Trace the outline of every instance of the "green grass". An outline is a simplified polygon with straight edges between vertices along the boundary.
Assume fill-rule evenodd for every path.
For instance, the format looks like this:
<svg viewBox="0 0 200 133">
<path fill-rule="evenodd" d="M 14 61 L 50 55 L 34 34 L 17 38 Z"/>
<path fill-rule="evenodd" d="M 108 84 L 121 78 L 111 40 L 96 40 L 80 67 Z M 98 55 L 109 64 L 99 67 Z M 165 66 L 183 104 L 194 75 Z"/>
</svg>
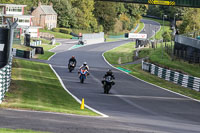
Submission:
<svg viewBox="0 0 200 133">
<path fill-rule="evenodd" d="M 114 49 L 109 52 L 104 53 L 105 58 L 106 56 L 106 60 L 107 60 L 112 64 L 120 64 L 121 61 L 121 64 L 129 62 L 132 62 L 133 60 L 133 52 L 135 48 L 134 49 L 135 43 L 136 42 L 132 42 L 127 44 L 126 44 Z"/>
<path fill-rule="evenodd" d="M 46 51 L 44 51 L 44 54 L 40 54 L 36 55 L 36 58 L 42 60 L 48 60 L 53 54 L 54 56 L 54 52 Z"/>
<path fill-rule="evenodd" d="M 97 114 L 87 109 L 81 110 L 80 108 L 80 104 L 73 99 L 71 95 L 70 95 L 64 90 L 56 76 L 49 66 L 48 64 L 40 63 L 31 61 L 16 59 L 15 58 L 13 62 L 12 75 L 12 80 L 10 88 L 6 95 L 4 102 L 0 105 L 1 108 L 15 108 L 33 110 L 35 110 L 57 112 L 76 114 L 83 115 L 94 115 L 96 116 Z"/>
<path fill-rule="evenodd" d="M 41 40 L 42 42 L 42 44 L 50 44 L 51 42 L 51 41 L 43 38 L 39 38 L 36 40 Z"/>
<path fill-rule="evenodd" d="M 57 46 L 58 45 L 60 45 L 60 43 L 56 43 L 57 44 L 53 45 L 44 44 L 40 46 L 43 47 L 44 51 L 44 54 L 40 54 L 36 55 L 36 58 L 42 60 L 47 60 L 55 53 L 50 51 L 49 50 Z"/>
<path fill-rule="evenodd" d="M 73 37 L 71 35 L 58 32 L 54 32 L 49 30 L 40 29 L 40 32 L 47 32 L 54 35 L 56 39 L 57 38 L 62 38 L 67 39 L 71 39 Z"/>
<path fill-rule="evenodd" d="M 0 132 L 5 133 L 49 133 L 51 132 L 47 132 L 35 131 L 31 130 L 19 129 L 10 129 L 4 128 L 0 128 Z"/>
<path fill-rule="evenodd" d="M 106 38 L 106 42 L 110 42 L 122 40 L 119 38 Z"/>
<path fill-rule="evenodd" d="M 157 22 L 161 24 L 162 25 L 163 24 L 163 20 L 151 18 L 145 17 L 143 17 L 143 19 L 152 20 Z M 164 21 L 165 26 L 170 26 L 170 22 L 165 20 Z"/>
<path fill-rule="evenodd" d="M 14 43 L 13 48 L 15 48 L 20 50 L 31 51 L 33 49 L 30 47 L 26 47 L 28 46 L 15 44 Z"/>
<path fill-rule="evenodd" d="M 142 32 L 141 31 L 144 27 L 144 23 L 140 22 L 139 25 L 139 26 L 135 32 L 136 33 Z"/>
<path fill-rule="evenodd" d="M 139 53 L 140 55 L 140 57 L 149 57 L 151 63 L 152 62 L 158 64 L 160 64 L 162 66 L 171 68 L 174 70 L 183 71 L 181 72 L 187 73 L 194 76 L 200 76 L 200 69 L 199 71 L 200 66 L 198 65 L 189 64 L 189 63 L 181 61 L 175 60 L 177 61 L 172 61 L 169 55 L 166 53 L 163 54 L 163 59 L 161 58 L 162 52 L 161 45 L 158 45 L 158 48 L 154 50 L 152 49 L 148 49 L 146 48 Z M 165 81 L 165 80 L 158 77 L 142 70 L 141 68 L 141 64 L 136 64 L 138 65 L 125 65 L 121 66 L 119 65 L 115 65 L 115 67 L 120 67 L 133 72 L 129 73 L 143 80 L 154 84 L 173 91 L 190 97 L 200 100 L 200 93 L 190 89 L 182 87 L 182 86 L 175 84 L 171 82 Z M 117 64 L 119 57 L 123 58 L 121 59 L 126 59 L 127 55 L 131 55 L 133 52 L 131 52 L 135 49 L 129 44 L 125 44 L 123 45 L 122 45 L 105 53 L 104 55 L 107 61 L 112 64 Z M 125 51 L 126 54 L 122 54 L 121 51 Z"/>
<path fill-rule="evenodd" d="M 164 29 L 163 26 L 161 26 L 161 28 L 157 33 L 156 31 L 155 39 L 158 40 L 162 39 L 162 35 L 164 32 L 165 31 L 171 33 L 173 31 L 171 31 L 169 26 L 164 26 Z M 150 38 L 151 40 L 154 39 L 154 36 Z"/>
</svg>

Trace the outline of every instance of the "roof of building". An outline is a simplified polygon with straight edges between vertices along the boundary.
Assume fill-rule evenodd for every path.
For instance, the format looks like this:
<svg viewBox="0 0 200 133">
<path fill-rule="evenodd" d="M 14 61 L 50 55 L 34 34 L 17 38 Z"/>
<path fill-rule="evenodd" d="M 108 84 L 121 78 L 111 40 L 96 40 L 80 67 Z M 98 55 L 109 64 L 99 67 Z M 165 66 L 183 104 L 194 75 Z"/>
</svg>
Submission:
<svg viewBox="0 0 200 133">
<path fill-rule="evenodd" d="M 19 7 L 26 7 L 28 5 L 23 5 L 11 4 L 0 4 L 0 6 L 6 6 Z"/>
<path fill-rule="evenodd" d="M 31 18 L 35 16 L 30 15 L 22 15 L 8 14 L 3 14 L 5 15 L 0 15 L 0 16 L 11 17 L 24 18 Z"/>
<path fill-rule="evenodd" d="M 54 10 L 52 6 L 46 5 L 42 5 L 40 6 L 44 13 L 45 14 L 52 14 L 57 15 L 57 14 Z"/>
</svg>

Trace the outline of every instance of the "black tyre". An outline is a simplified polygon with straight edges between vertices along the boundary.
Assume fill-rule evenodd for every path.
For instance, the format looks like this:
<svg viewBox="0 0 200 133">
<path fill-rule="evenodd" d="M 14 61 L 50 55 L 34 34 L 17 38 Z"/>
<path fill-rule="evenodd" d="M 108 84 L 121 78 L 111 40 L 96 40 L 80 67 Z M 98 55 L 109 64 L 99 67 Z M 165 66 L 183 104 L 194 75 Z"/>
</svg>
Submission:
<svg viewBox="0 0 200 133">
<path fill-rule="evenodd" d="M 84 83 L 84 79 L 82 75 L 80 78 L 80 82 L 83 83 Z"/>
</svg>

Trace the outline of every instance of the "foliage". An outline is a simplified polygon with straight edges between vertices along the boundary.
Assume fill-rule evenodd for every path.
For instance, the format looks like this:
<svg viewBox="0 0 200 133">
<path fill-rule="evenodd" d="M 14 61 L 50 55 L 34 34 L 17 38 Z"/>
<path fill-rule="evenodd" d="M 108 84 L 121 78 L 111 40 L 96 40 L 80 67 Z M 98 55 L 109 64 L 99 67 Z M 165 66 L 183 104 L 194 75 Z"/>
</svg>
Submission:
<svg viewBox="0 0 200 133">
<path fill-rule="evenodd" d="M 178 27 L 181 34 L 189 32 L 196 30 L 200 30 L 200 17 L 196 17 L 199 16 L 200 16 L 200 9 L 198 8 L 191 8 L 189 9 L 185 12 L 185 13 L 183 17 L 183 21 L 181 25 Z"/>
<path fill-rule="evenodd" d="M 102 25 L 104 29 L 104 32 L 108 33 L 106 32 L 113 30 L 116 20 L 115 18 L 117 17 L 116 7 L 115 3 L 111 2 L 106 2 L 96 1 L 94 7 L 95 7 L 94 14 L 98 21 L 100 25 Z"/>
<path fill-rule="evenodd" d="M 15 1 L 13 0 L 0 0 L 0 3 L 13 3 Z"/>
<path fill-rule="evenodd" d="M 53 28 L 52 31 L 55 32 L 60 32 L 60 29 L 58 28 Z"/>
<path fill-rule="evenodd" d="M 70 34 L 70 33 L 72 30 L 71 29 L 61 28 L 60 27 L 60 31 L 61 33 Z"/>
<path fill-rule="evenodd" d="M 174 19 L 174 15 L 177 14 L 179 15 L 175 17 L 177 18 L 175 19 L 181 19 L 182 14 L 186 11 L 184 10 L 187 10 L 187 8 L 181 7 L 170 6 L 154 5 L 149 5 L 149 7 L 147 11 L 147 15 L 154 16 L 162 19 L 162 18 L 164 14 L 168 16 L 167 18 L 170 20 L 173 20 Z"/>
<path fill-rule="evenodd" d="M 72 6 L 71 7 L 71 2 L 68 0 L 60 0 L 58 1 L 52 1 L 54 4 L 54 8 L 56 12 L 58 15 L 58 23 L 59 27 L 63 27 L 68 28 L 76 27 L 76 24 L 77 20 L 75 16 L 75 12 Z"/>
<path fill-rule="evenodd" d="M 72 4 L 75 9 L 75 15 L 77 19 L 77 24 L 76 22 L 77 28 L 82 29 L 88 29 L 86 30 L 91 29 L 93 31 L 98 31 L 98 24 L 96 18 L 95 18 L 93 13 L 94 7 L 94 0 L 72 0 Z"/>
<path fill-rule="evenodd" d="M 171 34 L 169 32 L 165 31 L 162 35 L 163 39 L 164 42 L 168 42 L 171 41 Z"/>
</svg>

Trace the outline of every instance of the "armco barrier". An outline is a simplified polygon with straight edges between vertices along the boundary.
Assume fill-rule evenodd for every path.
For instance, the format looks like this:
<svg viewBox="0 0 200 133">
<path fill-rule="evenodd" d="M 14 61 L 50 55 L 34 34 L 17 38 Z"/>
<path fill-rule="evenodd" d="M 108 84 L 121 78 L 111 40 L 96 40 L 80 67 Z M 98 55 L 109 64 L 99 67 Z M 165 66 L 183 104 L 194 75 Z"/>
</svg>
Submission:
<svg viewBox="0 0 200 133">
<path fill-rule="evenodd" d="M 12 62 L 12 58 L 8 63 L 7 65 L 0 69 L 0 104 L 1 104 L 6 92 L 7 92 L 10 85 L 11 79 L 11 74 Z"/>
<path fill-rule="evenodd" d="M 174 71 L 167 69 L 165 69 L 163 68 L 150 63 L 142 61 L 142 69 L 151 73 L 152 74 L 164 79 L 168 81 L 175 82 L 173 83 L 178 84 L 184 87 L 193 89 L 194 90 L 200 92 L 200 78 L 196 77 L 194 77 L 187 75 Z"/>
</svg>

